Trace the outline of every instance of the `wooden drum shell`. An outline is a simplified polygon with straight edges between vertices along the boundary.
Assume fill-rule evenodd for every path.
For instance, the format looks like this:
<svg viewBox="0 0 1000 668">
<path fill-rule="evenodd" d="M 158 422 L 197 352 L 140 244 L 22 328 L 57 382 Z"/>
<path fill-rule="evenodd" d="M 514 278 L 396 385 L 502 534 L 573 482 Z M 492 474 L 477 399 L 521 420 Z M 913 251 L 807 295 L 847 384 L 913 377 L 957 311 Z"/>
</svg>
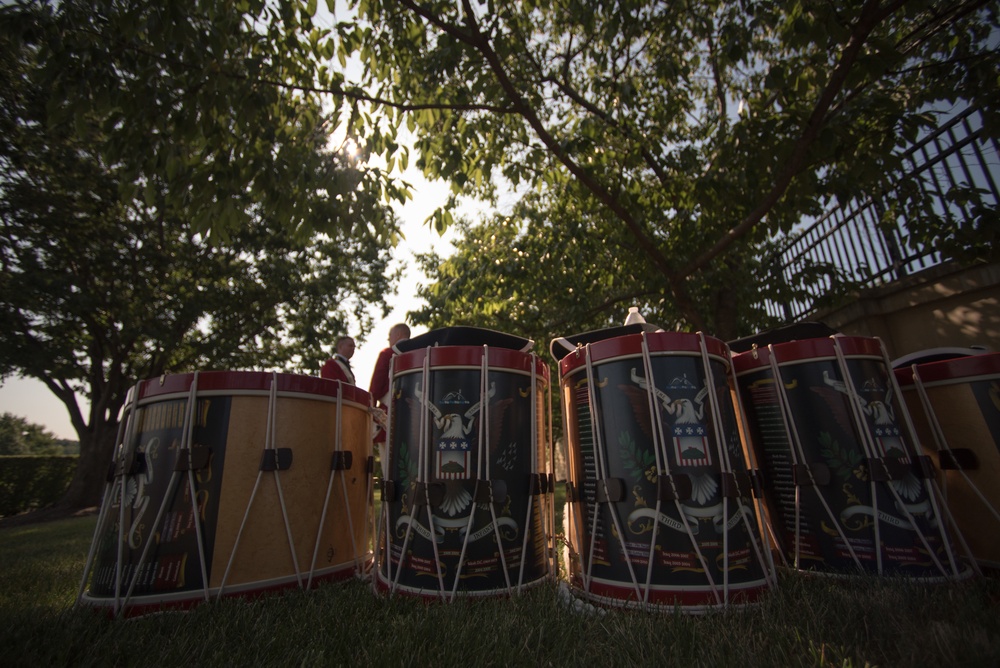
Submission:
<svg viewBox="0 0 1000 668">
<path fill-rule="evenodd" d="M 895 373 L 911 415 L 924 452 L 933 458 L 945 501 L 973 556 L 980 565 L 1000 569 L 1000 435 L 1000 353 L 989 353 L 897 368 Z M 926 404 L 917 386 L 918 381 L 922 386 Z"/>
<path fill-rule="evenodd" d="M 186 607 L 217 596 L 305 586 L 321 580 L 350 578 L 371 562 L 369 522 L 371 485 L 369 466 L 372 428 L 369 394 L 355 387 L 309 376 L 229 371 L 171 375 L 138 383 L 132 391 L 127 433 L 121 441 L 93 548 L 94 560 L 89 590 L 80 601 L 132 615 L 164 607 Z M 191 502 L 193 487 L 198 513 Z"/>
</svg>

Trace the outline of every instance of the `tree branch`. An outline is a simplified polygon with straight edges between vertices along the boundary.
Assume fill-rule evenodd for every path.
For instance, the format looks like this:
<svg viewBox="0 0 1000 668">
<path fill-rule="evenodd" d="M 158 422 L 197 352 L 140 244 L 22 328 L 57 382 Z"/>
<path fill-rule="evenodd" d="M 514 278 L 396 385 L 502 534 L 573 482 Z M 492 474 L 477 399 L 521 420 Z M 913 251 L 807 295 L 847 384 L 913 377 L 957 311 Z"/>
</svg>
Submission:
<svg viewBox="0 0 1000 668">
<path fill-rule="evenodd" d="M 674 275 L 674 269 L 663 254 L 658 249 L 654 239 L 644 231 L 628 210 L 613 197 L 610 192 L 568 155 L 548 131 L 536 112 L 519 91 L 507 73 L 497 54 L 492 48 L 487 38 L 480 31 L 467 0 L 463 0 L 465 10 L 465 22 L 468 32 L 449 25 L 432 16 L 426 9 L 412 0 L 399 0 L 401 4 L 411 9 L 451 35 L 477 50 L 486 62 L 516 113 L 523 118 L 550 152 L 580 183 L 621 220 L 641 243 L 644 251 L 660 272 L 666 276 Z"/>
<path fill-rule="evenodd" d="M 234 80 L 261 83 L 278 89 L 326 95 L 340 96 L 356 101 L 388 107 L 407 112 L 427 110 L 482 111 L 499 114 L 515 113 L 513 109 L 489 104 L 478 104 L 458 105 L 447 103 L 437 103 L 407 104 L 370 94 L 356 87 L 326 87 L 294 83 L 262 77 L 253 77 L 248 74 L 234 71 L 224 65 L 212 72 L 212 76 L 221 76 Z M 117 44 L 117 51 L 140 53 L 175 70 L 191 72 L 193 68 L 179 60 L 137 45 L 131 42 Z M 95 36 L 100 36 L 95 31 L 82 29 L 80 30 Z"/>
<path fill-rule="evenodd" d="M 884 7 L 879 7 L 879 0 L 866 0 L 851 35 L 827 84 L 817 101 L 803 131 L 795 143 L 782 171 L 778 175 L 771 188 L 755 209 L 737 225 L 731 229 L 708 250 L 683 267 L 679 274 L 686 277 L 702 268 L 751 231 L 784 195 L 792 181 L 806 166 L 809 152 L 829 117 L 829 112 L 838 94 L 842 91 L 851 70 L 872 31 L 885 19 L 905 4 L 909 0 L 895 0 Z"/>
<path fill-rule="evenodd" d="M 619 130 L 628 141 L 637 143 L 644 162 L 653 172 L 662 185 L 667 185 L 669 178 L 656 158 L 646 147 L 646 143 L 641 139 L 634 138 L 629 131 L 621 126 L 612 116 L 584 98 L 574 89 L 569 86 L 567 82 L 550 79 L 544 79 L 552 83 L 571 100 L 588 112 L 601 120 L 614 129 Z"/>
</svg>

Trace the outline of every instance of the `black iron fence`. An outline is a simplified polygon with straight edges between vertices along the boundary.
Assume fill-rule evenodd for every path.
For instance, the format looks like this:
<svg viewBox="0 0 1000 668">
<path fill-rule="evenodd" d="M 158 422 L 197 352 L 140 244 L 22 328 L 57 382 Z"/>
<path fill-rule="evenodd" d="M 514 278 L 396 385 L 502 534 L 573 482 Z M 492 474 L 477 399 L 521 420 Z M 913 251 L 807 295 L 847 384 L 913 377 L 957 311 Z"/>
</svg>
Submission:
<svg viewBox="0 0 1000 668">
<path fill-rule="evenodd" d="M 823 296 L 838 285 L 849 284 L 856 287 L 873 287 L 893 282 L 949 260 L 937 248 L 915 243 L 909 236 L 905 220 L 898 220 L 894 228 L 887 231 L 883 219 L 890 193 L 851 201 L 844 205 L 836 205 L 821 217 L 792 233 L 773 260 L 786 285 L 802 285 L 801 276 L 816 267 L 822 267 L 793 298 L 782 301 L 769 300 L 764 304 L 768 314 L 783 322 L 795 322 L 812 313 Z M 1000 144 L 984 130 L 984 116 L 975 108 L 965 108 L 936 130 L 921 139 L 906 151 L 903 157 L 906 168 L 893 179 L 897 183 L 909 182 L 920 188 L 927 197 L 934 214 L 950 223 L 976 216 L 975 205 L 996 209 L 1000 203 Z M 977 189 L 977 197 L 966 201 L 947 195 L 957 189 Z"/>
</svg>

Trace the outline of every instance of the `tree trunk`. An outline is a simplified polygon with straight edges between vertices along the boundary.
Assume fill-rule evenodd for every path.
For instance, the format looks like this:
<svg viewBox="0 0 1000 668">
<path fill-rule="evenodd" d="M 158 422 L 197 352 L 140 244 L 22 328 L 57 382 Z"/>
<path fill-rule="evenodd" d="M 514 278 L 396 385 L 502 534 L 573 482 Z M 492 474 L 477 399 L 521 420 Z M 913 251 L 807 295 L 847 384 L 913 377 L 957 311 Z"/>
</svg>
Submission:
<svg viewBox="0 0 1000 668">
<path fill-rule="evenodd" d="M 715 326 L 712 335 L 724 341 L 734 340 L 739 334 L 739 302 L 736 291 L 731 287 L 720 288 L 716 293 L 715 298 L 716 309 L 712 316 Z"/>
<path fill-rule="evenodd" d="M 99 505 L 104 491 L 110 464 L 112 459 L 117 433 L 117 422 L 103 422 L 92 426 L 84 433 L 80 435 L 80 458 L 72 480 L 66 492 L 55 507 L 68 512 L 72 512 Z"/>
</svg>

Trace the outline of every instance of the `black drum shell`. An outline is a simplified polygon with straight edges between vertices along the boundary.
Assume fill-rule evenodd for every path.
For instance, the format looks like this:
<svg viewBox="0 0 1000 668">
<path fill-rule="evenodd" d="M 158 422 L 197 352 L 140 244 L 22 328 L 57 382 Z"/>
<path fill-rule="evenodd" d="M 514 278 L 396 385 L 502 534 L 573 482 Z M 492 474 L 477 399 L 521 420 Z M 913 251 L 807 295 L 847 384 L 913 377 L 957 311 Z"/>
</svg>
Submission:
<svg viewBox="0 0 1000 668">
<path fill-rule="evenodd" d="M 566 527 L 571 585 L 581 596 L 609 606 L 699 610 L 722 604 L 755 602 L 768 587 L 767 566 L 762 554 L 760 530 L 732 399 L 728 347 L 717 339 L 693 334 L 641 332 L 603 339 L 595 337 L 560 360 L 560 391 L 569 450 L 569 498 Z M 652 400 L 664 421 L 663 441 L 656 438 L 643 346 L 647 348 L 656 391 Z M 717 410 L 722 434 L 717 434 L 713 410 Z M 715 392 L 708 391 L 706 362 Z M 656 442 L 670 443 L 658 456 Z"/>
<path fill-rule="evenodd" d="M 520 350 L 469 345 L 436 345 L 396 354 L 393 359 L 388 444 L 383 470 L 386 482 L 375 573 L 378 591 L 399 592 L 426 598 L 447 597 L 451 595 L 492 596 L 509 593 L 513 587 L 536 584 L 548 578 L 547 539 L 541 510 L 549 478 L 545 477 L 547 416 L 544 409 L 549 380 L 549 368 L 532 354 Z"/>
<path fill-rule="evenodd" d="M 880 574 L 935 580 L 950 578 L 951 546 L 918 449 L 907 427 L 906 407 L 899 397 L 880 342 L 877 338 L 839 336 L 786 342 L 738 354 L 734 358 L 736 377 L 749 427 L 751 445 L 763 471 L 765 504 L 778 548 L 788 562 L 801 570 L 830 575 Z M 771 367 L 772 357 L 778 366 L 782 385 L 779 389 Z M 778 390 L 789 402 L 783 419 Z M 842 372 L 836 349 L 840 348 L 849 378 Z M 851 382 L 856 400 L 846 390 Z"/>
</svg>

